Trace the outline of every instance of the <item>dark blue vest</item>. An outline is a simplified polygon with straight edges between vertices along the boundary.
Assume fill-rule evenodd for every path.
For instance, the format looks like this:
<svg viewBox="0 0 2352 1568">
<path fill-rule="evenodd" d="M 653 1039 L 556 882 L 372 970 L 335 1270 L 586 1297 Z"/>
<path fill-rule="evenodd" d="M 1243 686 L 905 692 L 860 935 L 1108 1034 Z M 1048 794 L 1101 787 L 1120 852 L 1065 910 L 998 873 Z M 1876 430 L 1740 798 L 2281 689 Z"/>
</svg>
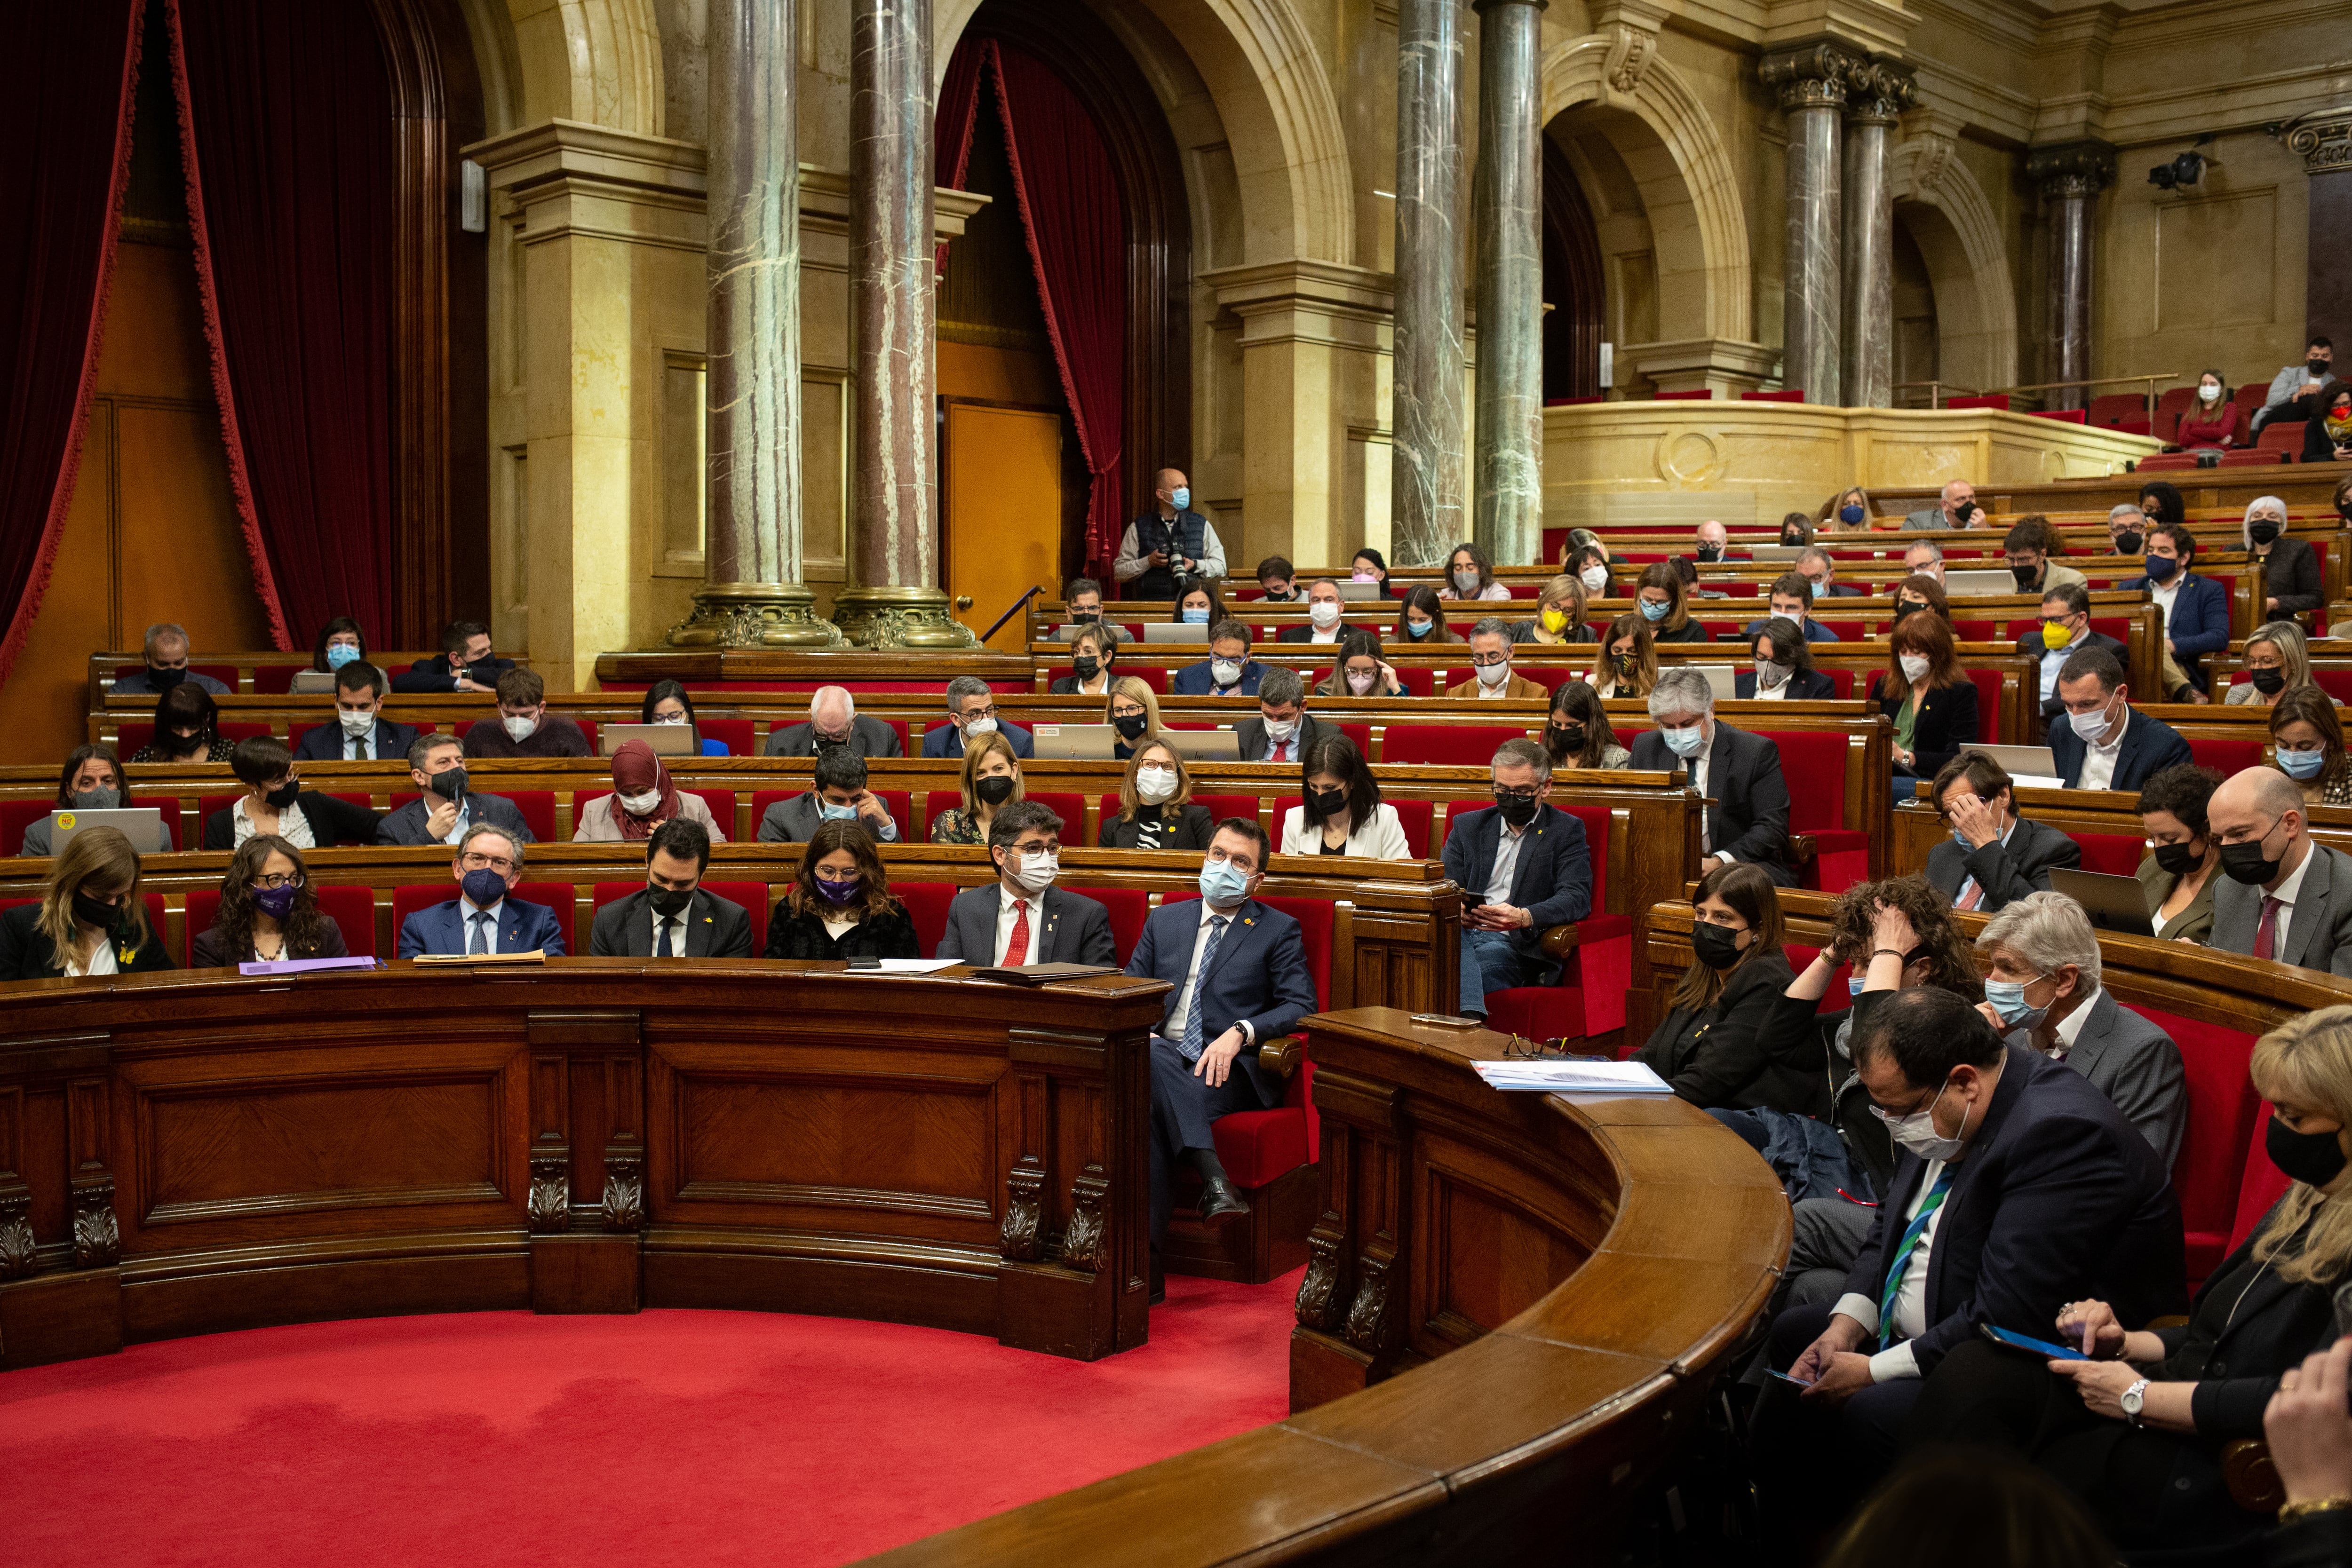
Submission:
<svg viewBox="0 0 2352 1568">
<path fill-rule="evenodd" d="M 1135 519 L 1138 557 L 1148 558 L 1157 550 L 1166 549 L 1172 559 L 1178 557 L 1193 560 L 1201 559 L 1205 541 L 1205 517 L 1188 508 L 1172 519 L 1162 519 L 1154 510 Z M 1149 568 L 1129 584 L 1131 596 L 1147 601 L 1173 601 L 1181 578 L 1172 566 Z"/>
</svg>

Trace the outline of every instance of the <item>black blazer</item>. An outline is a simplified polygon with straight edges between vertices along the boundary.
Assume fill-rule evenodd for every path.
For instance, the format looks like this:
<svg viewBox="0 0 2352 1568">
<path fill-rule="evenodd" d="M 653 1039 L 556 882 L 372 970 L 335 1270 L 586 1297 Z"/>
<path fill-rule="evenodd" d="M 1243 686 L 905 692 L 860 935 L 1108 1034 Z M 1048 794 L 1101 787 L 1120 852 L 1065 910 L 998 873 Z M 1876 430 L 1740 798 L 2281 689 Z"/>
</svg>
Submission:
<svg viewBox="0 0 2352 1568">
<path fill-rule="evenodd" d="M 818 911 L 793 914 L 788 897 L 779 899 L 772 912 L 764 956 L 772 959 L 843 960 L 853 958 L 920 958 L 919 943 L 910 918 L 903 905 L 890 913 L 858 922 L 835 939 L 828 933 Z"/>
<path fill-rule="evenodd" d="M 1276 641 L 1285 643 L 1311 643 L 1315 631 L 1310 622 L 1302 622 L 1297 624 L 1286 625 L 1276 634 Z M 1347 628 L 1343 612 L 1343 621 L 1335 630 L 1335 638 L 1330 645 L 1336 650 L 1339 639 L 1344 637 Z"/>
<path fill-rule="evenodd" d="M 1908 771 L 1919 778 L 1931 778 L 1966 746 L 1980 741 L 1980 720 L 1979 691 L 1973 680 L 1964 679 L 1951 686 L 1930 689 L 1915 714 L 1912 751 L 1915 759 Z M 1893 723 L 1909 692 L 1892 698 L 1882 695 L 1877 699 L 1880 711 Z"/>
<path fill-rule="evenodd" d="M 2127 719 L 2108 789 L 2118 791 L 2137 790 L 2152 775 L 2167 768 L 2194 760 L 2189 741 L 2166 723 L 2127 705 Z M 2062 726 L 2053 721 L 2047 738 L 2059 776 L 2074 789 L 2085 761 L 2087 749 L 2070 724 Z"/>
<path fill-rule="evenodd" d="M 2264 596 L 2278 600 L 2277 616 L 2292 616 L 2315 610 L 2323 601 L 2322 576 L 2316 554 L 2307 540 L 2283 535 L 2272 543 L 2264 563 Z"/>
<path fill-rule="evenodd" d="M 1525 832 L 1513 872 L 1510 904 L 1529 910 L 1533 923 L 1528 934 L 1538 935 L 1547 927 L 1580 921 L 1591 914 L 1591 861 L 1582 821 L 1549 806 L 1543 806 Z M 1465 908 L 1483 904 L 1499 848 L 1503 826 L 1499 808 L 1490 807 L 1452 815 L 1442 857 L 1448 874 L 1463 891 Z"/>
<path fill-rule="evenodd" d="M 33 902 L 0 912 L 0 980 L 61 978 L 65 970 L 51 942 L 37 929 L 41 904 Z M 115 952 L 119 973 L 142 973 L 176 968 L 167 953 L 161 931 L 151 928 L 148 939 L 137 948 L 126 951 L 118 941 Z"/>
<path fill-rule="evenodd" d="M 1676 644 L 1707 643 L 1712 641 L 1711 635 L 1694 614 L 1685 621 L 1684 627 L 1678 631 L 1669 630 L 1661 623 L 1652 628 L 1653 643 Z"/>
<path fill-rule="evenodd" d="M 751 925 L 748 912 L 736 903 L 698 887 L 687 909 L 685 936 L 688 957 L 751 957 Z M 597 911 L 592 927 L 589 956 L 652 957 L 654 943 L 648 887 L 618 899 Z"/>
<path fill-rule="evenodd" d="M 1788 683 L 1785 701 L 1821 701 L 1836 699 L 1836 689 L 1831 675 L 1819 670 L 1793 672 Z M 1752 700 L 1755 695 L 1757 676 L 1751 668 L 1735 674 L 1735 695 L 1739 700 Z"/>
<path fill-rule="evenodd" d="M 343 759 L 344 737 L 340 722 L 310 726 L 292 751 L 297 760 L 328 761 Z M 379 716 L 370 738 L 371 760 L 404 760 L 418 734 L 416 727 L 387 721 Z"/>
<path fill-rule="evenodd" d="M 1718 718 L 1708 754 L 1706 824 L 1712 850 L 1759 866 L 1780 886 L 1796 886 L 1796 878 L 1786 863 L 1790 807 L 1777 746 L 1769 739 L 1735 728 Z M 1687 767 L 1654 728 L 1636 737 L 1631 748 L 1630 765 L 1633 769 L 1675 770 Z"/>
<path fill-rule="evenodd" d="M 2325 405 L 2314 399 L 2307 402 L 2310 412 L 2305 422 L 2305 437 L 2301 461 L 2307 464 L 2336 461 L 2334 448 L 2320 413 Z M 2333 397 L 2332 390 L 2327 395 Z"/>
<path fill-rule="evenodd" d="M 852 754 L 862 758 L 898 758 L 904 751 L 897 731 L 887 722 L 861 714 L 854 716 L 848 744 Z M 768 757 L 813 758 L 815 751 L 814 725 L 809 720 L 772 730 L 762 753 Z"/>
<path fill-rule="evenodd" d="M 1979 908 L 1989 914 L 2035 892 L 2051 890 L 2050 870 L 2054 867 L 2080 868 L 2081 846 L 2058 830 L 2028 819 L 2020 819 L 2007 842 L 1982 845 L 1966 852 L 1948 836 L 1930 851 L 1925 873 L 1933 886 L 1948 900 L 1957 898 L 1963 883 L 1973 876 L 1986 891 Z"/>
<path fill-rule="evenodd" d="M 2105 649 L 2128 668 L 2126 645 L 2118 640 L 2092 631 L 2082 643 L 2061 650 L 2048 650 L 2038 635 L 2019 638 L 2017 645 L 2019 653 L 2036 662 L 2034 694 L 2038 695 L 2042 673 L 2041 663 L 2044 658 L 2056 657 L 2062 661 L 2072 653 L 2094 647 Z M 2039 713 L 2045 722 L 2064 710 L 2063 703 L 2057 696 L 2053 686 L 2052 698 L 2039 705 Z"/>
<path fill-rule="evenodd" d="M 1240 759 L 1247 761 L 1263 761 L 1266 757 L 1268 743 L 1263 715 L 1254 715 L 1237 721 L 1235 727 Z M 1302 713 L 1294 740 L 1296 758 L 1302 758 L 1312 743 L 1325 734 L 1338 733 L 1335 726 L 1317 719 L 1313 715 Z"/>
<path fill-rule="evenodd" d="M 2162 1161 L 2101 1091 L 2077 1071 L 2029 1048 L 2008 1046 L 2001 1078 L 1963 1159 L 1950 1166 L 1954 1179 L 1941 1210 L 1926 1279 L 1925 1332 L 1909 1342 L 1922 1375 L 1930 1375 L 1949 1350 L 1978 1338 L 1980 1322 L 2045 1338 L 2064 1302 L 2087 1298 L 2108 1301 L 2126 1324 L 2182 1310 L 2184 1261 L 2179 1206 Z M 1927 1167 L 1917 1155 L 1903 1152 L 1845 1289 L 1876 1302 Z"/>
<path fill-rule="evenodd" d="M 1178 817 L 1171 835 L 1164 833 L 1160 849 L 1204 852 L 1213 833 L 1214 820 L 1206 806 L 1189 802 L 1177 809 Z M 1140 820 L 1122 820 L 1116 813 L 1104 817 L 1098 834 L 1098 848 L 1137 849 L 1142 825 Z M 1143 806 L 1139 811 L 1153 810 Z"/>
<path fill-rule="evenodd" d="M 434 654 L 415 661 L 406 671 L 390 672 L 392 690 L 405 693 L 456 692 L 456 678 L 450 672 L 446 654 Z M 478 685 L 494 689 L 499 676 L 515 667 L 514 661 L 495 656 L 467 668 L 467 675 Z"/>
<path fill-rule="evenodd" d="M 1773 1061 L 1764 1050 L 1759 1030 L 1776 1001 L 1794 977 L 1784 954 L 1772 952 L 1754 956 L 1727 975 L 1724 990 L 1715 1005 L 1701 1009 L 1675 1008 L 1660 1023 L 1635 1057 L 1671 1083 L 1676 1094 L 1702 1109 L 1768 1107 L 1802 1115 L 1815 1098 L 1811 1074 Z"/>
<path fill-rule="evenodd" d="M 256 961 L 257 956 L 248 948 L 243 953 L 231 954 L 224 950 L 225 935 L 217 925 L 195 936 L 191 946 L 189 968 L 233 967 L 244 962 Z M 322 929 L 315 950 L 287 953 L 286 957 L 304 959 L 341 958 L 350 956 L 339 925 L 322 915 Z"/>
<path fill-rule="evenodd" d="M 308 821 L 315 846 L 324 848 L 344 843 L 368 846 L 376 842 L 382 818 L 370 809 L 352 805 L 326 793 L 301 789 L 292 808 Z M 201 841 L 203 850 L 226 852 L 236 849 L 233 806 L 217 810 L 205 819 Z"/>
</svg>

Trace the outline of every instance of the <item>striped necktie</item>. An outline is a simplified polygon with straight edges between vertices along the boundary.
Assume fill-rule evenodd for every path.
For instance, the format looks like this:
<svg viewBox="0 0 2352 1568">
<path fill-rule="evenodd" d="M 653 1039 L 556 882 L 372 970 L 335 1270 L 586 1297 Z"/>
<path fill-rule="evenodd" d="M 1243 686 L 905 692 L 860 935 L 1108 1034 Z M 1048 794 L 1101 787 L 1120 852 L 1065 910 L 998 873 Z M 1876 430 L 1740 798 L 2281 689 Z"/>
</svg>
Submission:
<svg viewBox="0 0 2352 1568">
<path fill-rule="evenodd" d="M 1198 965 L 1192 977 L 1191 1004 L 1178 1050 L 1187 1061 L 1197 1061 L 1205 1051 L 1202 1003 L 1205 979 L 1228 924 L 1228 916 L 1213 915 L 1206 942 L 1202 946 Z"/>
<path fill-rule="evenodd" d="M 1921 1202 L 1916 1212 L 1904 1232 L 1888 1270 L 1879 1302 L 1880 1330 L 1879 1343 L 1882 1349 L 1894 1343 L 1896 1336 L 1894 1323 L 1895 1305 L 1912 1257 L 1935 1213 L 1941 1207 L 1953 1179 L 1953 1170 L 1947 1165 Z"/>
</svg>

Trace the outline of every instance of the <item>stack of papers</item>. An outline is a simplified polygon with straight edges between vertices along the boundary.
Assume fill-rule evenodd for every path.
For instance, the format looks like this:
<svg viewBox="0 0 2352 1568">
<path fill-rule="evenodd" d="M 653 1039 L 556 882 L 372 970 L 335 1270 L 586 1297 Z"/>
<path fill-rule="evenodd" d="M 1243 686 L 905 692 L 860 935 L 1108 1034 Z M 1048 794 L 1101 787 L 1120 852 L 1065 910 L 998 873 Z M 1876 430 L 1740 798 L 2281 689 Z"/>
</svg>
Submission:
<svg viewBox="0 0 2352 1568">
<path fill-rule="evenodd" d="M 1671 1094 L 1671 1086 L 1644 1063 L 1631 1061 L 1513 1059 L 1473 1063 L 1483 1080 L 1496 1090 L 1554 1092 L 1596 1092 L 1620 1094 Z"/>
</svg>

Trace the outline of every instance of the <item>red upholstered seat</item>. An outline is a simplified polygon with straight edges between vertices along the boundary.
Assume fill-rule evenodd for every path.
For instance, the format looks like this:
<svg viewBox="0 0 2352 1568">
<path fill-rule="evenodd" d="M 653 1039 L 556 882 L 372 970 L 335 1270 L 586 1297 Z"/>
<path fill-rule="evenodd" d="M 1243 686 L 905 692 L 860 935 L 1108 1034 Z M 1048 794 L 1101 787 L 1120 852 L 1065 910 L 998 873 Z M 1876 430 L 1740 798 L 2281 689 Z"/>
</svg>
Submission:
<svg viewBox="0 0 2352 1568">
<path fill-rule="evenodd" d="M 2314 682 L 2331 696 L 2342 702 L 2352 702 L 2352 669 L 2328 669 L 2315 667 L 2312 673 Z"/>
<path fill-rule="evenodd" d="M 2006 412 L 2011 408 L 2011 400 L 2008 394 L 1990 394 L 1982 396 L 1956 397 L 1945 400 L 1944 407 L 1954 410 L 1969 409 L 1989 409 Z"/>
<path fill-rule="evenodd" d="M 681 788 L 680 794 L 690 794 L 701 799 L 709 810 L 721 834 L 730 841 L 735 837 L 735 791 L 728 789 L 694 787 Z M 891 808 L 899 818 L 903 827 L 905 800 L 902 793 L 899 800 Z"/>
<path fill-rule="evenodd" d="M 308 667 L 292 664 L 258 664 L 254 670 L 252 686 L 253 695 L 284 695 L 289 693 L 295 675 L 305 671 Z"/>
<path fill-rule="evenodd" d="M 1084 844 L 1085 800 L 1083 794 L 1073 792 L 1024 791 L 1024 799 L 1045 805 L 1062 820 L 1061 839 L 1065 845 L 1075 847 Z"/>
<path fill-rule="evenodd" d="M 2253 1127 L 2247 1139 L 2236 1197 L 2236 1207 L 2230 1235 L 2218 1256 L 2224 1256 L 2253 1232 L 2264 1215 L 2288 1189 L 2292 1181 L 2267 1155 L 2263 1129 L 2274 1108 L 2266 1101 L 2257 1100 Z M 2193 1100 L 2190 1116 L 2195 1113 Z"/>
<path fill-rule="evenodd" d="M 1788 403 L 1801 403 L 1805 402 L 1805 392 L 1803 389 L 1785 389 L 1778 392 L 1748 392 L 1741 393 L 1740 401 Z"/>
<path fill-rule="evenodd" d="M 1383 761 L 1387 763 L 1412 763 L 1476 767 L 1486 767 L 1503 741 L 1528 737 L 1528 725 L 1391 725 L 1385 730 Z"/>
<path fill-rule="evenodd" d="M 2086 412 L 2088 425 L 2124 430 L 2145 434 L 2148 427 L 2148 412 L 2143 393 L 2098 394 L 2093 398 Z"/>
<path fill-rule="evenodd" d="M 574 888 L 570 883 L 525 882 L 516 884 L 510 897 L 549 908 L 557 920 L 565 941 L 567 955 L 577 956 L 584 950 L 574 936 Z M 457 897 L 457 884 L 454 881 L 406 885 L 394 889 L 392 925 L 396 956 L 399 932 L 410 915 Z"/>
<path fill-rule="evenodd" d="M 1336 727 L 1355 745 L 1360 755 L 1369 761 L 1371 758 L 1370 726 L 1368 722 L 1341 722 Z"/>
<path fill-rule="evenodd" d="M 2134 876 L 2146 852 L 2144 840 L 2132 835 L 2076 833 L 2070 835 L 2082 850 L 2081 870 L 2120 876 Z"/>
<path fill-rule="evenodd" d="M 2250 1218 L 2245 1212 L 2246 1188 L 2257 1186 L 2249 1160 L 2275 1174 L 2261 1146 L 2259 1099 L 2247 1073 L 2255 1035 L 2131 1003 L 2129 1009 L 2164 1030 L 2180 1048 L 2188 1098 L 2188 1111 L 2182 1144 L 2171 1174 L 2182 1213 L 2188 1277 L 2193 1282 L 2205 1278 L 2286 1184 L 2284 1176 Z"/>
<path fill-rule="evenodd" d="M 1817 1013 L 1832 1013 L 1851 1006 L 1852 997 L 1847 982 L 1853 972 L 1850 966 L 1841 965 L 1832 976 L 1817 1007 Z M 1796 944 L 1786 944 L 1783 952 L 1792 970 L 1801 975 L 1819 954 L 1820 948 Z M 1628 1041 L 1620 1055 L 1628 1058 L 1640 1048 L 1640 1041 Z"/>
<path fill-rule="evenodd" d="M 960 889 L 955 884 L 940 883 L 893 883 L 889 891 L 903 902 L 917 931 L 919 951 L 925 957 L 935 956 L 945 932 L 950 906 Z"/>
<path fill-rule="evenodd" d="M 52 800 L 45 799 L 0 801 L 0 856 L 14 857 L 21 853 L 26 828 L 47 816 L 56 808 Z"/>
<path fill-rule="evenodd" d="M 1654 394 L 1654 401 L 1710 401 L 1716 396 L 1712 388 L 1681 392 L 1659 392 Z"/>
<path fill-rule="evenodd" d="M 1607 807 L 1561 806 L 1583 825 L 1591 874 L 1591 915 L 1575 925 L 1580 939 L 1563 965 L 1557 984 L 1546 987 L 1519 987 L 1489 993 L 1486 998 L 1490 1028 L 1538 1040 L 1554 1037 L 1588 1038 L 1624 1028 L 1624 995 L 1631 979 L 1634 923 L 1628 916 L 1607 914 L 1607 871 L 1612 820 Z M 1492 806 L 1490 799 L 1457 800 L 1449 810 L 1449 830 L 1468 810 Z"/>
<path fill-rule="evenodd" d="M 2142 473 L 2182 469 L 2192 469 L 2200 465 L 2197 456 L 2191 453 L 2157 454 L 2141 459 L 2137 462 L 2137 471 Z"/>
<path fill-rule="evenodd" d="M 737 757 L 755 755 L 754 723 L 748 719 L 698 718 L 695 727 L 698 737 L 707 741 L 716 740 L 726 746 L 730 755 Z"/>
<path fill-rule="evenodd" d="M 2033 416 L 2077 424 L 2086 423 L 2086 410 L 2046 410 L 2042 411 L 2032 411 Z"/>
<path fill-rule="evenodd" d="M 1104 887 L 1088 887 L 1069 889 L 1076 895 L 1088 898 L 1104 905 L 1108 912 L 1117 963 L 1122 967 L 1129 960 L 1150 914 L 1149 894 L 1144 890 Z"/>
<path fill-rule="evenodd" d="M 555 810 L 555 793 L 551 790 L 510 790 L 501 789 L 478 791 L 497 794 L 515 806 L 537 843 L 558 841 Z M 392 810 L 395 810 L 421 798 L 417 791 L 392 793 L 388 798 Z M 200 797 L 200 812 L 206 814 L 214 808 L 205 805 L 205 800 L 217 799 L 220 804 L 226 804 L 229 798 Z M 596 796 L 590 792 L 576 803 L 583 806 Z"/>
<path fill-rule="evenodd" d="M 1813 836 L 1816 857 L 1806 869 L 1803 884 L 1810 889 L 1835 894 L 1869 878 L 1868 834 L 1843 826 L 1847 736 L 1839 732 L 1759 732 L 1777 744 L 1791 805 L 1790 831 Z"/>
<path fill-rule="evenodd" d="M 2203 738 L 2192 736 L 2188 737 L 2193 761 L 2200 766 L 2219 769 L 2227 777 L 2262 763 L 2263 743 L 2250 740 Z"/>
<path fill-rule="evenodd" d="M 357 956 L 376 956 L 373 892 L 366 886 L 316 884 L 313 889 L 320 911 L 336 924 L 349 954 Z M 194 940 L 216 924 L 222 895 L 217 888 L 190 890 L 185 898 L 183 943 L 178 956 L 183 964 L 190 963 Z"/>
</svg>

